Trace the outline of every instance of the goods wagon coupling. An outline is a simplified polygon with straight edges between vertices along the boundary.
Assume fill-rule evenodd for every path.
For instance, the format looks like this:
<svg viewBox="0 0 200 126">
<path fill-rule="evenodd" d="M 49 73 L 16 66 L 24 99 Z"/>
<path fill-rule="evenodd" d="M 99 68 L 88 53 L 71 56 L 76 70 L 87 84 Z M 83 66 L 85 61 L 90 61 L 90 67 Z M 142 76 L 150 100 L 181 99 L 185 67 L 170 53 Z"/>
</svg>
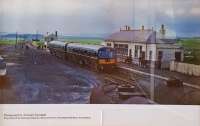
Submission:
<svg viewBox="0 0 200 126">
<path fill-rule="evenodd" d="M 116 53 L 114 49 L 110 47 L 107 47 L 99 45 L 83 45 L 79 43 L 66 42 L 56 41 L 51 41 L 50 43 L 49 41 L 48 47 L 50 51 L 50 53 L 58 57 L 81 65 L 82 66 L 87 66 L 93 69 L 100 71 L 108 71 L 113 70 L 116 66 L 116 61 L 117 63 L 116 57 Z"/>
</svg>

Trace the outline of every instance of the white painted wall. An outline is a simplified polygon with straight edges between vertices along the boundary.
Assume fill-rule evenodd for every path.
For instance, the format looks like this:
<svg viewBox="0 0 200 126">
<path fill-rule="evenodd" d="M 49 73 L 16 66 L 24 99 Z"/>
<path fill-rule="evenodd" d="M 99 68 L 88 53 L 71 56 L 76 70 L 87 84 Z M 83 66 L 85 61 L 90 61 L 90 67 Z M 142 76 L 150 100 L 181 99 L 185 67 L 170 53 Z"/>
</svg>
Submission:
<svg viewBox="0 0 200 126">
<path fill-rule="evenodd" d="M 177 45 L 167 44 L 158 44 L 157 47 L 157 55 L 159 51 L 162 51 L 163 53 L 162 62 L 162 66 L 160 67 L 165 68 L 169 68 L 170 66 L 170 62 L 174 61 L 175 59 L 175 52 L 181 52 L 181 60 L 182 62 L 184 58 L 184 54 L 183 49 L 179 49 L 181 48 Z M 158 59 L 158 56 L 157 57 Z"/>
<path fill-rule="evenodd" d="M 175 52 L 181 52 L 181 61 L 185 60 L 184 59 L 184 50 L 183 49 L 179 49 L 181 48 L 177 45 L 173 44 L 158 44 L 157 47 L 157 54 L 159 51 L 163 51 L 163 60 L 162 61 L 166 62 L 167 61 L 171 61 L 175 60 Z"/>
<path fill-rule="evenodd" d="M 196 76 L 200 76 L 200 65 L 197 65 L 185 63 L 172 61 L 170 63 L 170 71 L 174 71 L 182 73 L 187 75 Z"/>
<path fill-rule="evenodd" d="M 169 66 L 170 62 L 175 60 L 175 52 L 181 52 L 182 56 L 181 55 L 182 62 L 184 58 L 184 54 L 183 49 L 179 49 L 181 48 L 177 45 L 173 44 L 146 44 L 148 45 L 141 43 L 134 43 L 126 42 L 128 43 L 121 42 L 117 42 L 117 44 L 128 44 L 128 49 L 130 50 L 131 48 L 132 52 L 132 55 L 133 59 L 137 60 L 140 56 L 140 54 L 138 51 L 138 57 L 135 57 L 135 47 L 136 45 L 141 46 L 142 46 L 142 51 L 144 51 L 146 56 L 146 60 L 151 60 L 149 59 L 150 55 L 150 51 L 152 51 L 152 57 L 151 61 L 157 61 L 158 57 L 158 52 L 161 51 L 163 52 L 163 55 L 162 64 L 164 68 L 169 68 Z M 114 43 L 112 42 L 106 42 L 106 44 L 109 43 L 111 43 L 111 47 L 114 47 Z"/>
<path fill-rule="evenodd" d="M 147 60 L 156 61 L 157 59 L 157 49 L 156 44 L 148 44 L 147 47 Z M 152 59 L 149 59 L 150 55 L 150 51 L 152 51 Z"/>
<path fill-rule="evenodd" d="M 138 50 L 138 55 L 139 56 L 135 57 L 135 46 L 137 45 L 138 46 L 142 46 L 142 51 L 146 52 L 146 44 L 135 43 L 131 43 L 130 45 L 129 43 L 129 49 L 132 49 L 132 57 L 137 59 L 138 57 L 139 59 L 140 55 L 139 51 Z"/>
</svg>

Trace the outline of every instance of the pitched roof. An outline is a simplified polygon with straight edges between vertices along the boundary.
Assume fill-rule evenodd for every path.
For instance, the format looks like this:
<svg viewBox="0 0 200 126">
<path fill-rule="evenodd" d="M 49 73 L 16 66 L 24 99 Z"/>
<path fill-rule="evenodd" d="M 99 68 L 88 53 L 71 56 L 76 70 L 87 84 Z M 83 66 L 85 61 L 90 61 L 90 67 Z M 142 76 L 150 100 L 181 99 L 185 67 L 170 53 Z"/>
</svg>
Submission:
<svg viewBox="0 0 200 126">
<path fill-rule="evenodd" d="M 151 30 L 142 30 L 144 31 L 140 30 L 123 30 L 112 34 L 105 39 L 107 41 L 119 41 L 134 42 L 140 42 L 151 43 L 155 43 L 156 41 L 156 32 Z"/>
</svg>

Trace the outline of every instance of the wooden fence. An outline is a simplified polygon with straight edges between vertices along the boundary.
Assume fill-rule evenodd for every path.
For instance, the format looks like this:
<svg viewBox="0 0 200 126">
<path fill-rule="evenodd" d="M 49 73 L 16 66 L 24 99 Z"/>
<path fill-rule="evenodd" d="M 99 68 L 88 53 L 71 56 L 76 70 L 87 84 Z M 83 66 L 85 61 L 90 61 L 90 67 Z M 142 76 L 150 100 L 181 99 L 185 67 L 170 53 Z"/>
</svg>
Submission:
<svg viewBox="0 0 200 126">
<path fill-rule="evenodd" d="M 196 76 L 200 76 L 200 65 L 197 65 L 185 63 L 172 61 L 171 63 L 170 61 L 170 71 L 174 71 L 182 73 L 187 75 Z"/>
</svg>

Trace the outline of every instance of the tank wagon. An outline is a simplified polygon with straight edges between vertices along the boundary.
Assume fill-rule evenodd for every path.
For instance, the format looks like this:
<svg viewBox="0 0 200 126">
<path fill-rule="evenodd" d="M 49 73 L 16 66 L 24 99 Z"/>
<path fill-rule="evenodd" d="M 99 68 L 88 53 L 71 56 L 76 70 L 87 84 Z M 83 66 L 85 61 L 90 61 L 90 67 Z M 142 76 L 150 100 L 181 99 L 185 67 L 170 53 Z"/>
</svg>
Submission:
<svg viewBox="0 0 200 126">
<path fill-rule="evenodd" d="M 106 47 L 99 45 L 83 45 L 79 43 L 67 42 L 55 41 L 51 41 L 50 43 L 49 41 L 48 47 L 49 49 L 51 54 L 69 61 L 79 64 L 83 66 L 87 66 L 93 69 L 100 71 L 107 70 L 111 70 L 115 68 L 117 60 L 116 59 L 116 53 L 114 49 L 110 47 Z"/>
</svg>

